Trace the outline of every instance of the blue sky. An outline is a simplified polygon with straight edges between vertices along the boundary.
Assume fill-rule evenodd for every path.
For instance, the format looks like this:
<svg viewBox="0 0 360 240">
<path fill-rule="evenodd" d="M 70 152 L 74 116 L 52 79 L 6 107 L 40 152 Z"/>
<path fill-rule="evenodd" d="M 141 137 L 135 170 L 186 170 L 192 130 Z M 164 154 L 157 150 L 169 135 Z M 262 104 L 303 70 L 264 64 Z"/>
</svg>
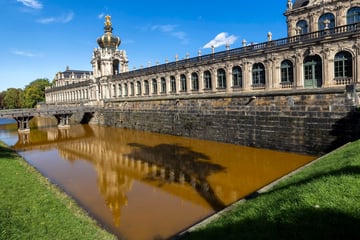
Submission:
<svg viewBox="0 0 360 240">
<path fill-rule="evenodd" d="M 287 0 L 250 1 L 228 0 L 224 2 L 218 1 L 189 0 L 175 1 L 148 1 L 90 0 L 0 0 L 0 27 L 1 37 L 0 52 L 1 56 L 0 67 L 0 92 L 10 87 L 23 88 L 32 81 L 38 78 L 48 78 L 51 82 L 57 72 L 64 71 L 67 66 L 75 70 L 91 70 L 90 62 L 93 49 L 97 47 L 96 39 L 103 34 L 104 16 L 110 14 L 114 29 L 113 34 L 119 36 L 122 42 L 119 48 L 126 51 L 129 61 L 129 68 L 151 65 L 158 63 L 164 63 L 166 59 L 173 62 L 177 54 L 180 59 L 185 58 L 187 53 L 191 57 L 195 57 L 200 49 L 203 54 L 211 53 L 211 49 L 206 47 L 213 44 L 212 40 L 216 40 L 216 51 L 224 51 L 226 42 L 231 43 L 231 48 L 241 47 L 242 39 L 255 43 L 267 41 L 267 32 L 272 31 L 273 39 L 286 38 L 286 19 L 283 15 L 286 9 Z"/>
</svg>

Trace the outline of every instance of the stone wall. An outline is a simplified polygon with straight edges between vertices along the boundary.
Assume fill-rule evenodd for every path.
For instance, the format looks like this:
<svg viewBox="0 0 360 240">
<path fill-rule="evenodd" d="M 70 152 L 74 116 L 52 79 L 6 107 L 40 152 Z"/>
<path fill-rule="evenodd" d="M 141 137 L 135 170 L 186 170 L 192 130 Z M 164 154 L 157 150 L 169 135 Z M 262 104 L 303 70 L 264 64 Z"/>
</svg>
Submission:
<svg viewBox="0 0 360 240">
<path fill-rule="evenodd" d="M 91 123 L 160 133 L 232 143 L 241 145 L 310 154 L 321 154 L 352 140 L 356 139 L 359 135 L 359 115 L 354 98 L 351 91 L 346 92 L 345 88 L 336 88 L 332 89 L 319 89 L 298 91 L 282 91 L 269 93 L 259 92 L 251 95 L 241 94 L 226 96 L 219 95 L 215 96 L 204 96 L 200 98 L 171 98 L 144 100 L 137 100 L 122 102 L 108 102 L 103 109 L 95 114 Z"/>
</svg>

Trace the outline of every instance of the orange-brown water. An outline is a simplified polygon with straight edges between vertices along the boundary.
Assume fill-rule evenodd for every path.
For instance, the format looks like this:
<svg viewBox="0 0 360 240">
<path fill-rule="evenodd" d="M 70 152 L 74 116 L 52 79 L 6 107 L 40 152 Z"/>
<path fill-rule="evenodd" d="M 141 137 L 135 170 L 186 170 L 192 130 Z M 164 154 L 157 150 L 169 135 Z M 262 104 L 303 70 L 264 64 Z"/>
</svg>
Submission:
<svg viewBox="0 0 360 240">
<path fill-rule="evenodd" d="M 17 132 L 13 131 L 16 137 L 16 141 L 7 135 L 10 130 L 0 132 L 0 139 L 13 146 L 24 158 L 52 181 L 57 184 L 80 203 L 100 224 L 121 238 L 141 240 L 143 239 L 166 238 L 180 231 L 212 213 L 221 209 L 235 201 L 246 196 L 267 184 L 314 159 L 315 157 L 226 144 L 136 131 L 89 125 L 72 125 L 70 129 L 60 130 L 55 127 L 32 129 L 29 135 L 17 136 Z"/>
</svg>

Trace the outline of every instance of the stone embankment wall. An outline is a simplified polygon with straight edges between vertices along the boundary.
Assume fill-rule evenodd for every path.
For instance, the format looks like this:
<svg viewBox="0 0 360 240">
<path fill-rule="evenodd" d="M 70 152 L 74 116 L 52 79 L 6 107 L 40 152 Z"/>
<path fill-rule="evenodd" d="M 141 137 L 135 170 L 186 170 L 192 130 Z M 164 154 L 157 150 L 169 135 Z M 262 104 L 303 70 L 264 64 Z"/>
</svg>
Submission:
<svg viewBox="0 0 360 240">
<path fill-rule="evenodd" d="M 90 123 L 110 126 L 148 131 L 159 133 L 224 142 L 248 146 L 310 154 L 321 154 L 339 146 L 346 142 L 356 139 L 359 134 L 359 115 L 356 105 L 356 95 L 343 89 L 326 89 L 295 91 L 283 91 L 268 93 L 239 94 L 228 96 L 204 96 L 193 98 L 191 96 L 180 98 L 141 99 L 121 102 L 107 102 L 104 108 L 95 114 Z"/>
</svg>

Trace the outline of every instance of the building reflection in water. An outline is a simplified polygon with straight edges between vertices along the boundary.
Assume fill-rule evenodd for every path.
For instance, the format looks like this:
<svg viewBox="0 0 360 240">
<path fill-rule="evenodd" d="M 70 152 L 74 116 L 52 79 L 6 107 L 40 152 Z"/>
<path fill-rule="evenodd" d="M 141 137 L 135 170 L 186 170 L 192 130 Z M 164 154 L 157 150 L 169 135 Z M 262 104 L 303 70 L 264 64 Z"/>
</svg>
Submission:
<svg viewBox="0 0 360 240">
<path fill-rule="evenodd" d="M 127 239 L 139 239 L 166 238 L 210 214 L 253 192 L 277 178 L 311 161 L 314 157 L 273 151 L 249 148 L 227 144 L 135 131 L 89 125 L 76 125 L 70 129 L 44 128 L 31 131 L 26 141 L 20 138 L 14 146 L 27 160 L 71 195 L 104 226 L 118 235 Z M 57 162 L 48 159 L 55 159 L 54 150 L 63 160 Z"/>
</svg>

